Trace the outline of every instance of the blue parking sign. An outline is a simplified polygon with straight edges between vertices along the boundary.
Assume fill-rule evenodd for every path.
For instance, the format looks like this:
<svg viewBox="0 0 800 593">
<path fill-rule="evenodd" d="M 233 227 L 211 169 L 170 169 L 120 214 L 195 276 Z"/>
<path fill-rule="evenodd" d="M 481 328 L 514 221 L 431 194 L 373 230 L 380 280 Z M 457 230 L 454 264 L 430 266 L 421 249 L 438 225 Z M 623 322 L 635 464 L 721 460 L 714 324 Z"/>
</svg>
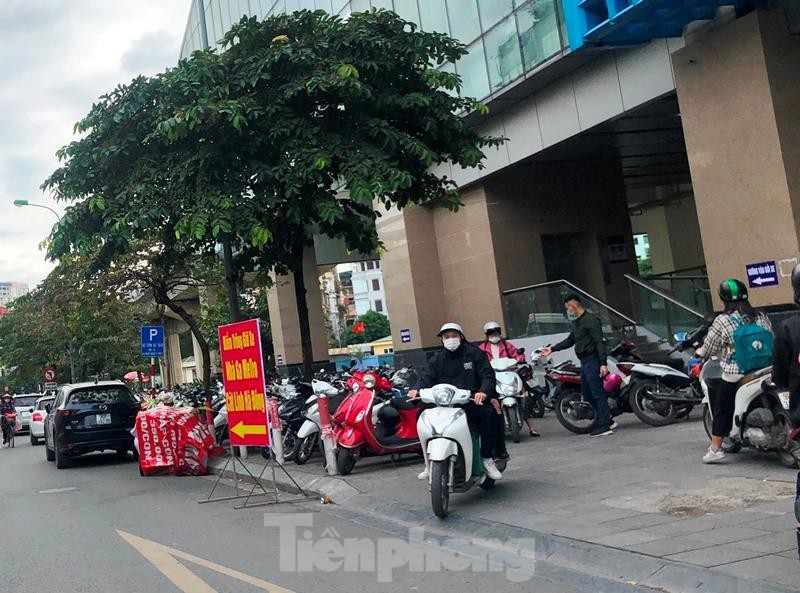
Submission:
<svg viewBox="0 0 800 593">
<path fill-rule="evenodd" d="M 141 329 L 141 356 L 146 357 L 164 357 L 164 338 L 165 334 L 163 326 L 143 326 Z"/>
</svg>

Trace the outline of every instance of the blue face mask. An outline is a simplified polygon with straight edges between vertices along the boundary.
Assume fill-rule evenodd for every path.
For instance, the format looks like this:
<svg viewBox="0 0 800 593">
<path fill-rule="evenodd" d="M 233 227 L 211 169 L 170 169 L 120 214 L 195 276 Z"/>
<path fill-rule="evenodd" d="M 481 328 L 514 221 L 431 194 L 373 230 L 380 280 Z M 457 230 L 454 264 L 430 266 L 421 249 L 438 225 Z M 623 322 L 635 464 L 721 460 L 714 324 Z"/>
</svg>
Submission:
<svg viewBox="0 0 800 593">
<path fill-rule="evenodd" d="M 567 319 L 570 321 L 574 321 L 577 319 L 577 315 L 571 312 L 567 312 Z"/>
</svg>

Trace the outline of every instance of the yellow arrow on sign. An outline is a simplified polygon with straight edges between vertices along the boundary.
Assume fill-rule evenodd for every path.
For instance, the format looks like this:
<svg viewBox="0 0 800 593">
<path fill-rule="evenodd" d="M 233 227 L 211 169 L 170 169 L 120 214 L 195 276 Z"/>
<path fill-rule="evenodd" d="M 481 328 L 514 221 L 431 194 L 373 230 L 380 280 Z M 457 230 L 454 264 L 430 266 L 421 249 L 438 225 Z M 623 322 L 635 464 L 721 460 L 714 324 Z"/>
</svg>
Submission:
<svg viewBox="0 0 800 593">
<path fill-rule="evenodd" d="M 251 435 L 267 435 L 267 429 L 266 425 L 247 425 L 242 421 L 238 422 L 231 430 L 234 434 L 241 438 Z"/>
<path fill-rule="evenodd" d="M 219 593 L 177 560 L 183 560 L 251 585 L 256 588 L 272 593 L 294 593 L 293 591 L 213 562 L 204 559 L 122 531 L 117 530 L 118 534 L 124 539 L 152 564 L 179 589 L 184 593 Z"/>
</svg>

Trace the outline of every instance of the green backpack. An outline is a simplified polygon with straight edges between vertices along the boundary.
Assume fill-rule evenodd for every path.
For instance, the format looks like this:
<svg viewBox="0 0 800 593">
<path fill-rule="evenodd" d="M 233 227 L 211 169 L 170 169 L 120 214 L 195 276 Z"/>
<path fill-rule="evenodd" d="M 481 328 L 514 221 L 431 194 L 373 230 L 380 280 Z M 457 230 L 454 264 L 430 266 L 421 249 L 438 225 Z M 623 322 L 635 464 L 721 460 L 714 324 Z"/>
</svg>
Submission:
<svg viewBox="0 0 800 593">
<path fill-rule="evenodd" d="M 771 331 L 752 321 L 747 321 L 737 314 L 733 314 L 730 319 L 737 325 L 733 333 L 734 351 L 732 357 L 743 375 L 770 366 L 772 362 L 774 346 L 774 337 Z"/>
</svg>

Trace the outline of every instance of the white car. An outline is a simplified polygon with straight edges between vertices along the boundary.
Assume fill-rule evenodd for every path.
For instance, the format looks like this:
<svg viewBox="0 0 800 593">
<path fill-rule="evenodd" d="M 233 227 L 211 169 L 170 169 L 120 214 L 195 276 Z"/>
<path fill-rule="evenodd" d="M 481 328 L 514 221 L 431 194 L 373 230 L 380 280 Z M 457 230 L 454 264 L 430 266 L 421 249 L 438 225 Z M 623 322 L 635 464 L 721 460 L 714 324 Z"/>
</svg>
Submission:
<svg viewBox="0 0 800 593">
<path fill-rule="evenodd" d="M 17 413 L 17 419 L 21 424 L 21 428 L 20 432 L 27 432 L 29 429 L 31 416 L 37 400 L 43 395 L 34 393 L 32 394 L 21 394 L 13 396 L 14 405 Z"/>
<path fill-rule="evenodd" d="M 44 421 L 47 414 L 46 406 L 52 405 L 55 396 L 45 396 L 38 399 L 35 405 L 34 410 L 31 414 L 30 423 L 30 439 L 31 445 L 37 445 L 44 440 L 45 435 L 44 428 Z"/>
</svg>

